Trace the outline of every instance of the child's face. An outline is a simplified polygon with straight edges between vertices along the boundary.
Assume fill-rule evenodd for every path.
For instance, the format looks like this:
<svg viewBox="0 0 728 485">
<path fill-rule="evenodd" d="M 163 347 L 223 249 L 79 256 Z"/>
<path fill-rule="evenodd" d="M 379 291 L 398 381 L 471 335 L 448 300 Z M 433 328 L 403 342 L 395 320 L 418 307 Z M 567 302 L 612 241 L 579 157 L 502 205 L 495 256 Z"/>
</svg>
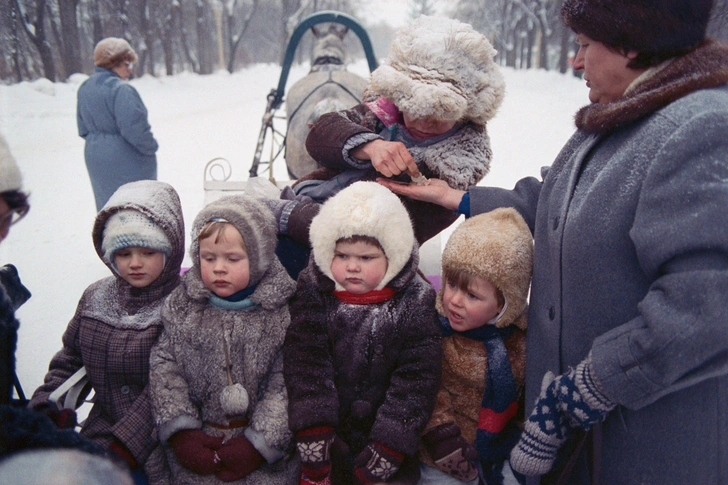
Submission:
<svg viewBox="0 0 728 485">
<path fill-rule="evenodd" d="M 230 296 L 248 287 L 250 280 L 250 269 L 248 256 L 245 250 L 242 237 L 238 231 L 231 225 L 226 225 L 218 241 L 215 235 L 199 240 L 200 269 L 203 282 L 205 286 L 218 296 L 222 298 Z"/>
<path fill-rule="evenodd" d="M 164 255 L 162 252 L 147 248 L 137 247 L 129 247 L 114 252 L 114 258 L 117 270 L 120 276 L 133 287 L 138 288 L 146 287 L 158 278 L 164 269 Z"/>
<path fill-rule="evenodd" d="M 501 311 L 502 307 L 498 301 L 498 290 L 491 282 L 481 277 L 473 277 L 467 291 L 462 290 L 457 286 L 446 280 L 443 295 L 443 306 L 450 324 L 454 331 L 461 332 L 478 328 L 484 325 Z"/>
<path fill-rule="evenodd" d="M 453 128 L 456 122 L 454 121 L 446 121 L 429 118 L 421 119 L 416 119 L 411 117 L 405 112 L 403 112 L 404 123 L 409 132 L 414 138 L 423 139 L 443 134 Z"/>
<path fill-rule="evenodd" d="M 363 294 L 375 289 L 383 279 L 388 267 L 388 261 L 383 251 L 376 246 L 363 241 L 351 242 L 340 241 L 336 243 L 333 260 L 330 268 L 335 281 L 347 291 L 354 294 Z"/>
</svg>

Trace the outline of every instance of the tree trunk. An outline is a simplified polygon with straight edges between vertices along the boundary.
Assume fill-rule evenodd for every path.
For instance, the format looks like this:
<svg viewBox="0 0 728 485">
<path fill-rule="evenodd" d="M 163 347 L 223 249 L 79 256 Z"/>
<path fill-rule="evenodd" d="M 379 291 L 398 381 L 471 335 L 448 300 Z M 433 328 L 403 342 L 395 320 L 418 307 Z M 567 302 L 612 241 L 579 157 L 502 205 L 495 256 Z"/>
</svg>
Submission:
<svg viewBox="0 0 728 485">
<path fill-rule="evenodd" d="M 67 77 L 74 73 L 82 72 L 82 67 L 79 31 L 77 17 L 77 10 L 78 0 L 58 0 L 60 16 L 61 29 L 63 41 L 61 48 L 61 57 L 65 72 Z"/>
</svg>

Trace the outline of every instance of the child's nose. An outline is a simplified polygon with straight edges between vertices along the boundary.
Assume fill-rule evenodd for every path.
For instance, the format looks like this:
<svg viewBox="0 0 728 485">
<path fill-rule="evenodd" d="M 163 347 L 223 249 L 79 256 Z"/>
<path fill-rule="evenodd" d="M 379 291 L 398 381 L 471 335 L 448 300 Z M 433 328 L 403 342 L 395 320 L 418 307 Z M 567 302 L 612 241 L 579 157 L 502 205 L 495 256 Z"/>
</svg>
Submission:
<svg viewBox="0 0 728 485">
<path fill-rule="evenodd" d="M 131 262 L 130 266 L 133 268 L 138 268 L 142 266 L 142 261 L 140 257 L 136 255 L 132 255 Z"/>
</svg>

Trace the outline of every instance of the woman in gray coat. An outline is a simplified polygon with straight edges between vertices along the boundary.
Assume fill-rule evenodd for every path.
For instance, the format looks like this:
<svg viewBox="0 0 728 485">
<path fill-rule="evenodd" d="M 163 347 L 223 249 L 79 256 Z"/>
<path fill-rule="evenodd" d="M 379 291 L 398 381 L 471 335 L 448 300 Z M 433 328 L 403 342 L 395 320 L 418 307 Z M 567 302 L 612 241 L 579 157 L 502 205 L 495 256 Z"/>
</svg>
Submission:
<svg viewBox="0 0 728 485">
<path fill-rule="evenodd" d="M 77 119 L 79 134 L 86 141 L 84 155 L 94 193 L 97 211 L 101 209 L 117 188 L 129 182 L 141 180 L 157 180 L 156 152 L 158 147 L 147 118 L 147 110 L 136 89 L 126 82 L 130 78 L 137 55 L 125 39 L 109 37 L 100 41 L 94 51 L 94 60 L 96 67 L 94 74 L 79 87 L 77 98 Z"/>
<path fill-rule="evenodd" d="M 712 0 L 566 0 L 561 13 L 566 24 L 576 32 L 579 45 L 574 67 L 583 70 L 592 103 L 576 113 L 577 130 L 540 181 L 533 178 L 522 179 L 513 190 L 473 186 L 467 193 L 435 183 L 429 187 L 388 186 L 400 194 L 432 201 L 467 214 L 486 212 L 505 205 L 517 208 L 534 233 L 535 253 L 527 353 L 527 403 L 537 403 L 510 461 L 513 468 L 531 476 L 528 483 L 539 483 L 538 475 L 549 473 L 542 483 L 559 476 L 572 456 L 574 465 L 568 483 L 589 483 L 589 470 L 598 471 L 601 484 L 728 484 L 728 420 L 726 412 L 728 400 L 728 237 L 728 136 L 728 45 L 704 37 Z M 593 443 L 601 446 L 601 453 L 579 453 L 581 442 L 579 429 L 590 429 Z"/>
</svg>

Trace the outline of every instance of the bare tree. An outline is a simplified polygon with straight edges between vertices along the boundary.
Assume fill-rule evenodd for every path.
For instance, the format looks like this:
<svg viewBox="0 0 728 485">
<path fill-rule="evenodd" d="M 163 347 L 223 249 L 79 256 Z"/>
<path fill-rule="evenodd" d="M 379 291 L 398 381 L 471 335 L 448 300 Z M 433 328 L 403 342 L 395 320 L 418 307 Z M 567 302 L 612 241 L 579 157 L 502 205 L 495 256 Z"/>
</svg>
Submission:
<svg viewBox="0 0 728 485">
<path fill-rule="evenodd" d="M 34 9 L 32 15 L 28 14 L 21 0 L 15 0 L 14 6 L 18 14 L 18 18 L 23 29 L 38 51 L 43 67 L 43 76 L 52 81 L 56 81 L 56 70 L 50 43 L 47 38 L 45 21 L 46 7 L 46 0 L 35 0 L 35 4 L 30 6 Z"/>
<path fill-rule="evenodd" d="M 58 0 L 61 31 L 61 38 L 60 42 L 61 50 L 61 57 L 66 76 L 82 71 L 82 67 L 80 41 L 77 13 L 78 0 Z"/>
<path fill-rule="evenodd" d="M 228 46 L 229 47 L 227 69 L 231 74 L 234 70 L 236 52 L 243 35 L 247 29 L 258 5 L 259 0 L 230 0 L 227 5 L 224 12 L 227 24 Z M 236 21 L 237 16 L 242 17 L 240 21 Z"/>
</svg>

